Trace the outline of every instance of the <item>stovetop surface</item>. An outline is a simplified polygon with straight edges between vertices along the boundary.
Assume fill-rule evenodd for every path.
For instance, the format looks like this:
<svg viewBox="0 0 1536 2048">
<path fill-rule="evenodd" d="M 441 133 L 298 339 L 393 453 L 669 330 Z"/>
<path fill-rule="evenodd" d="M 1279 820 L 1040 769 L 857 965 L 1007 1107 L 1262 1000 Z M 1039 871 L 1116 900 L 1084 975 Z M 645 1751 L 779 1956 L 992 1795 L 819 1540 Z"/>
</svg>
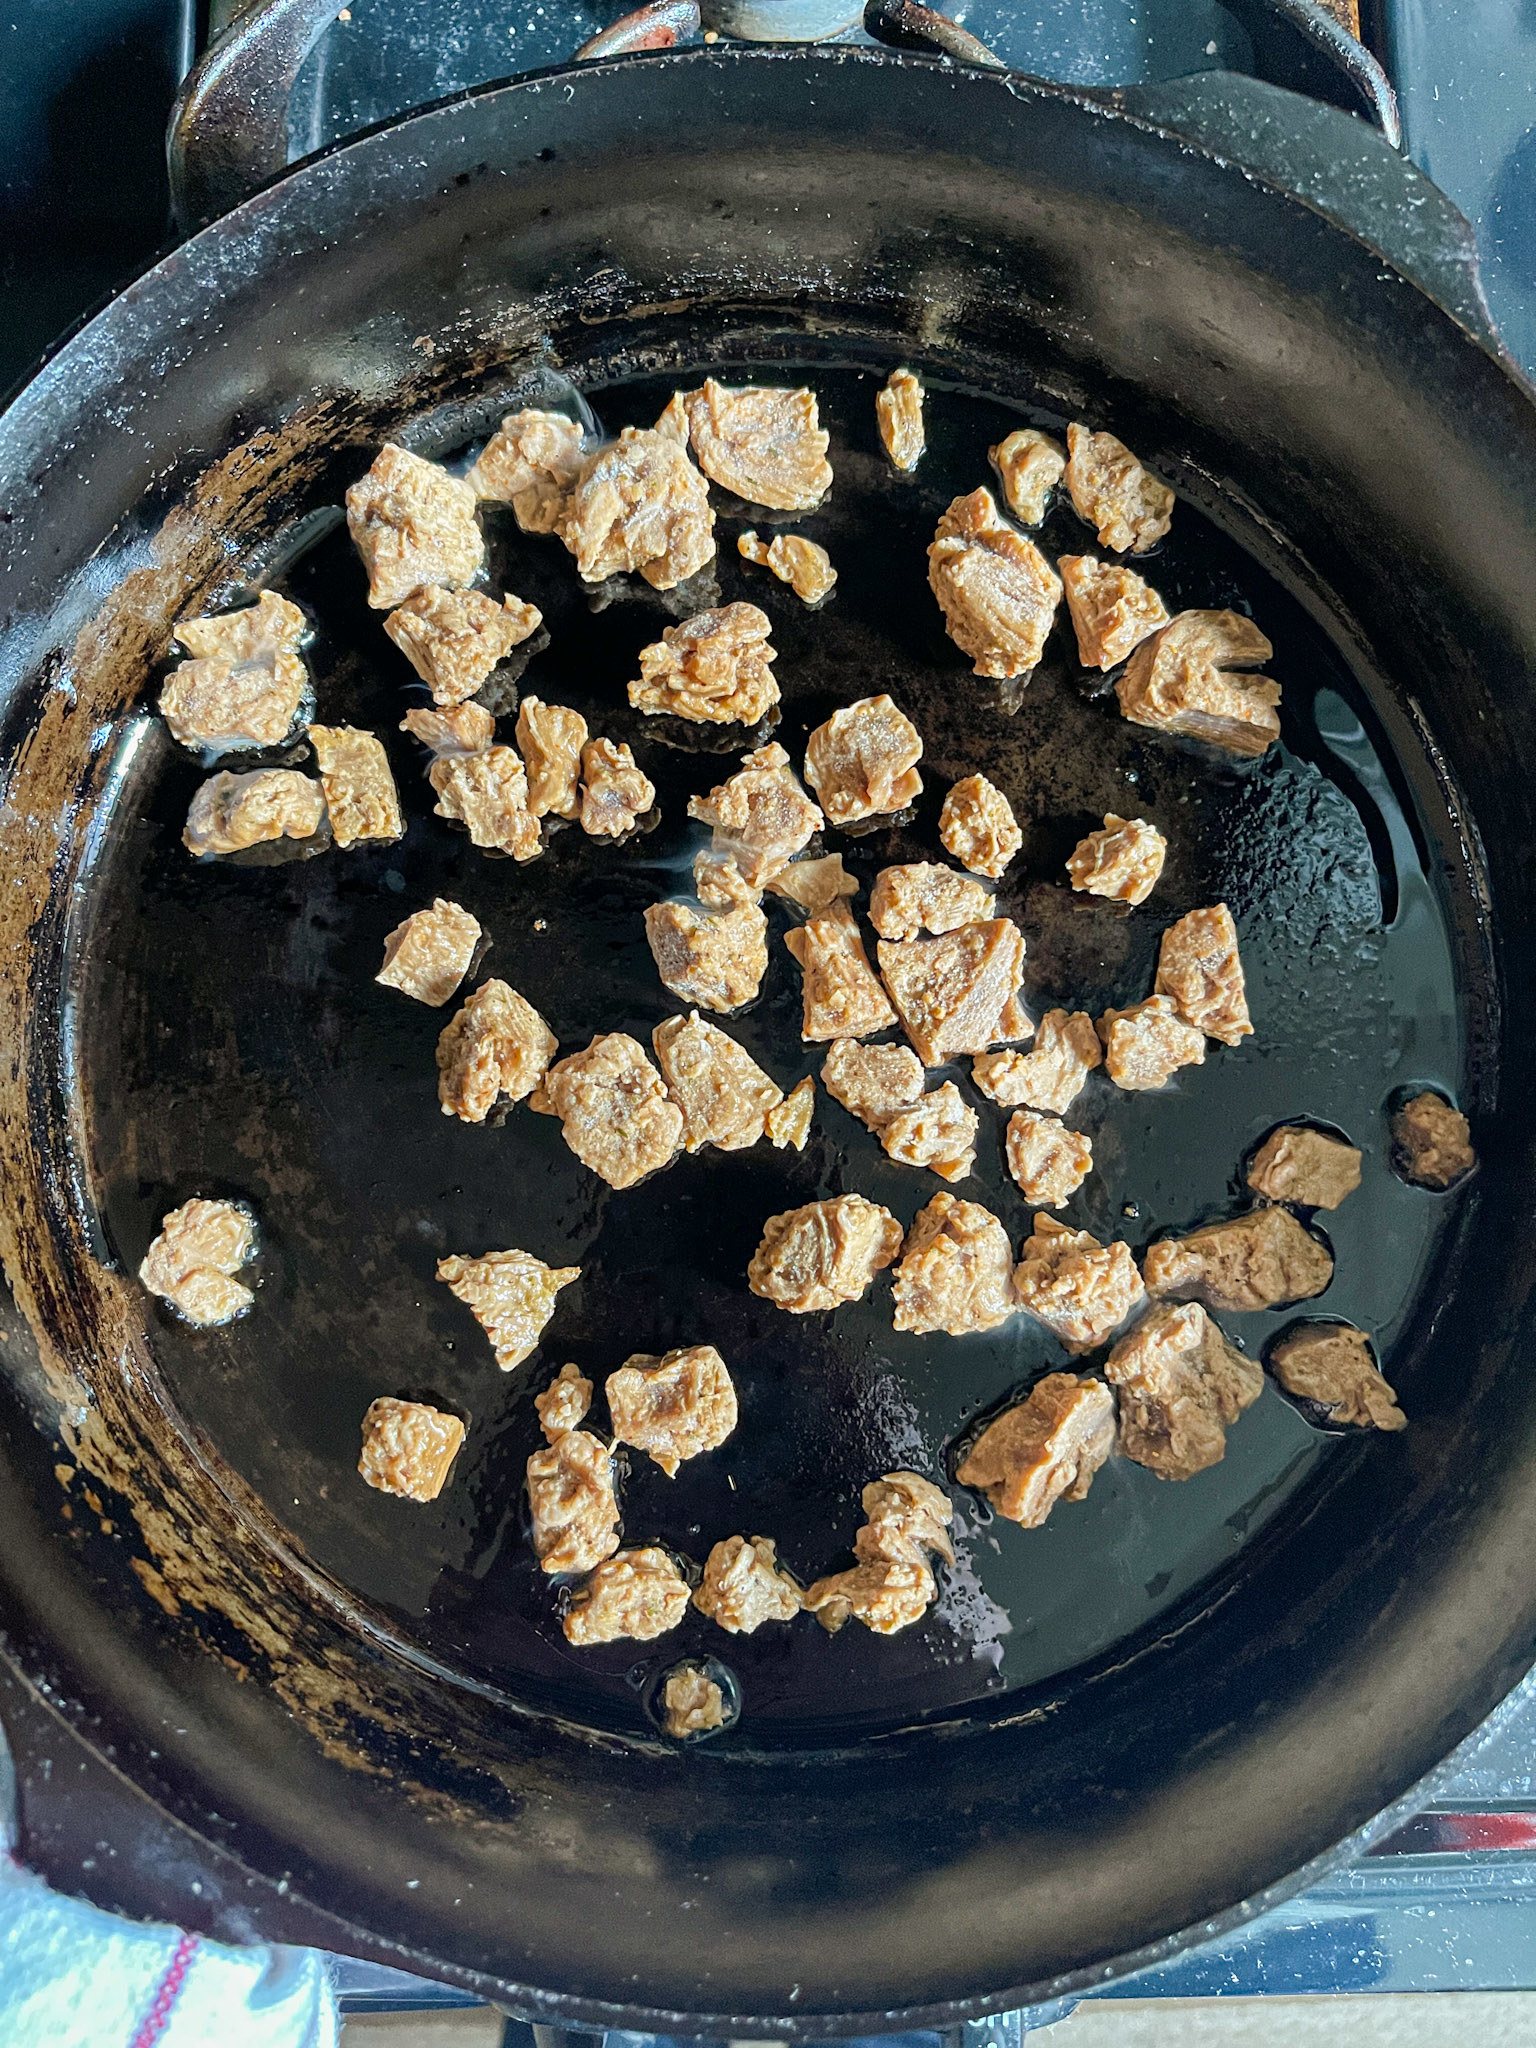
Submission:
<svg viewBox="0 0 1536 2048">
<path fill-rule="evenodd" d="M 0 21 L 0 392 L 15 384 L 52 340 L 148 263 L 169 240 L 162 137 L 170 101 L 196 41 L 197 0 L 71 0 L 67 23 L 55 0 L 2 0 Z M 1256 1922 L 1242 1935 L 1109 1990 L 1108 1996 L 1536 1987 L 1536 1954 L 1524 1931 L 1536 1891 L 1536 1686 L 1526 1685 L 1498 1719 L 1494 1734 L 1458 1770 L 1432 1809 L 1377 1854 Z M 1511 351 L 1536 375 L 1536 7 L 1531 0 L 1377 0 L 1366 33 L 1398 89 L 1408 152 L 1466 212 L 1477 234 L 1488 301 Z M 560 61 L 622 8 L 543 0 L 476 5 L 464 0 L 353 0 L 308 61 L 293 102 L 292 140 L 307 151 L 410 105 L 471 85 Z M 1252 49 L 1239 21 L 1215 0 L 966 0 L 948 10 L 1021 71 L 1097 87 L 1173 77 L 1203 68 L 1251 69 Z M 68 1757 L 79 1813 L 49 1812 L 55 1753 L 69 1745 L 47 1716 L 37 1720 L 20 1767 L 40 1859 L 57 1882 L 100 1895 L 118 1848 L 91 1842 L 86 1752 Z M 453 2002 L 459 1995 L 372 1966 L 341 1964 L 341 1981 L 353 2004 Z M 183 1918 L 206 1925 L 205 1898 L 214 1880 L 181 1875 Z"/>
</svg>

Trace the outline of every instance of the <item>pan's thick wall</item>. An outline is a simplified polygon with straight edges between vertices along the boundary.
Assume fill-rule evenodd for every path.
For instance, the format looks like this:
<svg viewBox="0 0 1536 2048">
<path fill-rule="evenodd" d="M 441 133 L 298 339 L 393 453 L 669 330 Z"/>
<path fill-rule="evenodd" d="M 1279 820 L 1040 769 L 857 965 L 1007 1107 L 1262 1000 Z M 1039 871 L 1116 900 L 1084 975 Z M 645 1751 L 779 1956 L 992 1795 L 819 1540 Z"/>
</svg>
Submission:
<svg viewBox="0 0 1536 2048">
<path fill-rule="evenodd" d="M 1452 1262 L 1456 1291 L 1418 1333 L 1461 1398 L 1413 1436 L 1411 1485 L 1341 1460 L 1334 1487 L 1264 1540 L 1223 1595 L 1129 1659 L 1019 1706 L 829 1754 L 739 1762 L 593 1738 L 468 1695 L 397 1654 L 365 1616 L 350 1618 L 161 1405 L 141 1307 L 129 1280 L 96 1264 L 70 1127 L 64 941 L 118 722 L 175 617 L 307 503 L 334 499 L 381 433 L 436 410 L 454 439 L 508 368 L 748 327 L 815 325 L 897 358 L 905 336 L 974 373 L 1127 422 L 1139 451 L 1284 557 L 1323 610 L 1353 618 L 1387 733 L 1422 776 L 1414 795 L 1473 988 L 1499 986 L 1512 1019 L 1529 1002 L 1536 734 L 1536 409 L 1505 370 L 1366 245 L 1233 167 L 1070 93 L 851 52 L 665 56 L 521 84 L 436 110 L 307 166 L 176 252 L 72 341 L 0 422 L 0 613 L 4 614 L 0 1072 L 7 1424 L 0 1453 L 0 1607 L 14 1654 L 86 1713 L 121 1769 L 174 1812 L 350 1923 L 371 1951 L 488 1983 L 529 2012 L 721 2034 L 868 2031 L 877 2016 L 967 2012 L 1044 1997 L 1277 1886 L 1401 1796 L 1485 1715 L 1536 1655 L 1531 1085 L 1489 1002 L 1472 1017 L 1475 1107 L 1496 1134 Z"/>
</svg>

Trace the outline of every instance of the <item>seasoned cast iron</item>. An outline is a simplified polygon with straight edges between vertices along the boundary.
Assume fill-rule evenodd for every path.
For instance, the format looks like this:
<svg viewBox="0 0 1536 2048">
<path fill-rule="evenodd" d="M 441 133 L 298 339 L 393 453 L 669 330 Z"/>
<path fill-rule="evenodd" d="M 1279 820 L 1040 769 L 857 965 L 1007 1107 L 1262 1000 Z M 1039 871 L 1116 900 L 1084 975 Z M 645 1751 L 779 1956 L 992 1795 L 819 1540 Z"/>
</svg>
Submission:
<svg viewBox="0 0 1536 2048">
<path fill-rule="evenodd" d="M 1504 1037 L 1528 985 L 1536 414 L 1491 343 L 1439 199 L 1358 122 L 1231 80 L 1125 106 L 912 58 L 735 51 L 654 57 L 536 78 L 428 112 L 309 164 L 192 240 L 76 337 L 0 422 L 0 582 L 5 622 L 4 1334 L 3 1617 L 14 1658 L 89 1717 L 93 1741 L 169 1810 L 337 1917 L 335 1943 L 445 1973 L 547 2017 L 735 2034 L 855 2031 L 1027 2002 L 1103 1977 L 1276 1891 L 1411 1790 L 1531 1662 L 1530 1091 Z M 1271 1389 L 1233 1431 L 1226 1463 L 1184 1488 L 1118 1463 L 1037 1535 L 994 1523 L 962 1494 L 963 1562 L 923 1630 L 887 1642 L 810 1623 L 734 1640 L 693 1619 L 672 1639 L 574 1657 L 527 1549 L 519 1487 L 537 1386 L 567 1356 L 601 1378 L 633 1350 L 718 1341 L 744 1395 L 738 1436 L 673 1482 L 630 1459 L 625 1529 L 693 1559 L 736 1527 L 773 1533 L 803 1575 L 843 1561 L 863 1481 L 896 1462 L 941 1472 L 965 1426 L 1060 1357 L 1032 1326 L 973 1343 L 895 1336 L 886 1286 L 836 1319 L 789 1319 L 744 1293 L 740 1277 L 766 1213 L 848 1185 L 911 1215 L 939 1184 L 896 1167 L 826 1098 L 807 1154 L 706 1155 L 612 1197 L 526 1109 L 483 1131 L 437 1114 L 430 1053 L 443 1019 L 371 984 L 384 932 L 438 891 L 482 915 L 499 972 L 544 1007 L 566 1048 L 670 1013 L 637 933 L 640 909 L 679 882 L 698 837 L 683 808 L 732 762 L 628 711 L 621 686 L 669 607 L 630 588 L 591 608 L 560 549 L 489 515 L 493 579 L 544 607 L 551 636 L 516 681 L 635 744 L 661 792 L 660 826 L 614 850 L 565 831 L 531 868 L 482 859 L 437 819 L 399 716 L 419 696 L 380 632 L 334 508 L 385 436 L 462 452 L 517 398 L 581 391 L 607 427 L 652 419 L 675 382 L 708 371 L 808 378 L 822 394 L 838 483 L 813 520 L 843 578 L 815 616 L 734 554 L 749 508 L 720 501 L 718 584 L 772 614 L 791 752 L 833 704 L 888 687 L 924 730 L 928 788 L 911 824 L 838 844 L 862 874 L 926 851 L 947 781 L 980 766 L 1014 795 L 1029 838 L 1000 899 L 1029 933 L 1031 1007 L 1134 999 L 1170 917 L 1224 893 L 1243 925 L 1259 1036 L 1154 1098 L 1084 1095 L 1098 1166 L 1071 1217 L 1134 1242 L 1239 1205 L 1241 1154 L 1282 1116 L 1320 1117 L 1367 1149 L 1366 1185 L 1327 1225 L 1340 1275 L 1320 1306 L 1378 1330 L 1413 1426 L 1396 1439 L 1325 1436 Z M 947 497 L 986 479 L 985 448 L 1013 423 L 1105 423 L 1180 486 L 1174 535 L 1147 568 L 1171 602 L 1250 608 L 1276 642 L 1286 747 L 1248 769 L 1139 733 L 1092 691 L 1060 638 L 1018 702 L 968 676 L 922 588 L 922 548 Z M 197 868 L 175 841 L 197 773 L 146 713 L 176 617 L 270 581 L 309 608 L 320 707 L 384 733 L 411 820 L 399 847 Z M 263 1222 L 256 1310 L 228 1331 L 196 1335 L 157 1313 L 132 1278 L 159 1215 L 194 1190 L 247 1197 Z M 431 1278 L 439 1253 L 511 1243 L 584 1266 L 532 1368 L 502 1379 L 475 1325 Z M 352 1474 L 361 1409 L 379 1391 L 433 1393 L 472 1420 L 454 1485 L 431 1510 L 371 1495 Z M 1383 1107 L 1399 1086 L 1449 1090 L 1472 1115 L 1483 1167 L 1449 1199 L 1404 1188 L 1387 1168 Z M 1109 807 L 1168 822 L 1167 885 L 1131 918 L 1060 887 L 1065 851 Z M 742 1685 L 740 1726 L 681 1753 L 646 1718 L 659 1673 L 686 1650 L 720 1656 Z M 872 392 L 895 361 L 919 364 L 934 390 L 932 450 L 913 482 L 891 476 L 872 437 Z M 777 910 L 765 998 L 733 1027 L 783 1083 L 810 1069 Z M 1026 1230 L 988 1108 L 974 1196 Z M 1189 137 L 1237 124 L 1254 176 Z M 1045 532 L 1054 553 L 1089 541 L 1063 510 Z M 1286 1315 L 1232 1319 L 1257 1352 Z"/>
</svg>

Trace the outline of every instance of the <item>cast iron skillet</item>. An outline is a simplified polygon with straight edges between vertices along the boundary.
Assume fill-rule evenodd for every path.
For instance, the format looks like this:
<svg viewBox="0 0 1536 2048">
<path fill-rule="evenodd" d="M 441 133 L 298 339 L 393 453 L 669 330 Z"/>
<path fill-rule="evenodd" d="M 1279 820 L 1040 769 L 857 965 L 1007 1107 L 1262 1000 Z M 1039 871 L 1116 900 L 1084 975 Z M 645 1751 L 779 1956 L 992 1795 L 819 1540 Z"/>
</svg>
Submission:
<svg viewBox="0 0 1536 2048">
<path fill-rule="evenodd" d="M 4 1620 L 12 1653 L 165 1808 L 337 1917 L 336 1942 L 472 1983 L 540 2016 L 720 2034 L 865 2031 L 1037 2001 L 1220 1930 L 1404 1799 L 1531 1663 L 1530 1087 L 1503 1042 L 1529 983 L 1530 671 L 1536 640 L 1536 414 L 1492 340 L 1437 196 L 1349 119 L 1227 80 L 1216 91 L 1259 173 L 1196 141 L 1211 88 L 1138 110 L 920 59 L 738 51 L 657 57 L 534 78 L 433 110 L 309 164 L 190 241 L 75 337 L 0 423 L 5 637 L 5 1346 Z M 1372 1156 L 1358 1223 L 1339 1213 L 1340 1307 L 1379 1324 L 1414 1426 L 1396 1439 L 1326 1444 L 1272 1390 L 1236 1430 L 1217 1488 L 1250 1470 L 1193 1582 L 1137 1573 L 1200 1501 L 1116 1468 L 1038 1540 L 966 1517 L 969 1562 L 922 1636 L 729 1646 L 749 1710 L 731 1735 L 681 1753 L 658 1740 L 618 1654 L 577 1675 L 526 1567 L 515 1492 L 532 1384 L 501 1382 L 426 1275 L 439 1241 L 534 1223 L 591 1247 L 595 1281 L 550 1343 L 601 1369 L 672 1338 L 676 1268 L 722 1311 L 761 1214 L 837 1167 L 910 1214 L 932 1189 L 883 1170 L 843 1124 L 807 1162 L 701 1166 L 606 1206 L 528 1117 L 452 1155 L 422 1077 L 436 1023 L 391 1009 L 365 975 L 402 902 L 451 879 L 488 912 L 496 969 L 536 978 L 562 1037 L 666 1013 L 623 936 L 683 837 L 663 838 L 713 763 L 676 754 L 662 831 L 600 864 L 562 843 L 526 877 L 539 902 L 612 920 L 611 971 L 535 953 L 515 872 L 481 862 L 424 817 L 416 767 L 390 728 L 403 700 L 327 511 L 388 432 L 443 451 L 468 443 L 535 375 L 569 375 L 615 425 L 704 366 L 807 370 L 827 391 L 841 476 L 826 516 L 846 582 L 814 620 L 770 594 L 795 741 L 827 705 L 888 682 L 929 724 L 933 797 L 962 766 L 993 765 L 1027 805 L 1033 838 L 1019 897 L 1046 1000 L 1144 971 L 1147 929 L 1066 916 L 1051 878 L 1076 829 L 1136 772 L 1162 806 L 1209 803 L 1213 830 L 1183 833 L 1163 917 L 1227 885 L 1253 915 L 1268 1040 L 1195 1076 L 1166 1127 L 1102 1106 L 1108 1172 L 1084 1218 L 1147 1236 L 1235 1202 L 1238 1154 L 1269 1123 L 1300 1110 L 1344 1125 Z M 1288 751 L 1255 776 L 1132 739 L 1057 648 L 1016 714 L 966 677 L 913 588 L 932 499 L 981 478 L 979 438 L 1010 417 L 1106 422 L 1180 486 L 1180 537 L 1156 572 L 1182 601 L 1249 601 L 1282 649 Z M 192 871 L 173 846 L 189 776 L 139 710 L 175 617 L 269 578 L 313 606 L 321 699 L 385 729 L 413 817 L 402 848 L 277 868 Z M 856 1484 L 888 1461 L 941 1463 L 958 1429 L 1052 1355 L 926 1351 L 872 1317 L 829 1344 L 735 1304 L 749 1428 L 720 1463 L 766 1524 L 794 1464 L 804 1518 L 772 1517 L 800 1569 L 825 1568 L 852 1537 Z M 259 1309 L 227 1334 L 195 1340 L 149 1310 L 131 1274 L 160 1210 L 195 1187 L 248 1192 L 265 1223 Z M 484 1425 L 485 1455 L 436 1517 L 360 1496 L 348 1468 L 360 1398 L 429 1385 Z M 551 605 L 550 678 L 614 707 L 621 661 L 661 620 L 629 602 L 582 614 L 557 559 L 500 530 L 498 570 Z M 1379 1115 L 1393 1087 L 1429 1081 L 1459 1096 L 1483 1149 L 1478 1177 L 1443 1204 L 1390 1181 Z M 872 378 L 916 360 L 940 391 L 933 471 L 902 501 L 881 473 L 867 427 Z M 625 1513 L 696 1559 L 741 1503 L 636 1474 Z M 782 961 L 775 995 L 741 1027 L 786 1080 Z M 1094 1644 L 1033 1625 L 1053 1605 L 1112 1618 Z M 1026 1652 L 989 1624 L 996 1583 Z"/>
</svg>

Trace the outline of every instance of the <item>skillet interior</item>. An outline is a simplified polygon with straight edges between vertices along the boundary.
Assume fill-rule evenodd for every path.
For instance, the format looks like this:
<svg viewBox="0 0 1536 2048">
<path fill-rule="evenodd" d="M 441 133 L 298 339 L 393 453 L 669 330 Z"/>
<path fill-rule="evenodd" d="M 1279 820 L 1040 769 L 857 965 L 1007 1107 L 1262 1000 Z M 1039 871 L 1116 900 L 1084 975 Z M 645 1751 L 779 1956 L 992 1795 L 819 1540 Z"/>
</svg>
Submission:
<svg viewBox="0 0 1536 2048">
<path fill-rule="evenodd" d="M 102 538 L 80 493 L 17 482 L 26 524 L 12 589 L 51 610 L 12 713 L 41 723 L 13 785 L 13 818 L 46 818 L 49 796 L 87 798 L 62 858 L 35 831 L 12 834 L 46 908 L 29 923 L 28 1135 L 13 1113 L 11 1166 L 28 1176 L 12 1253 L 57 1385 L 72 1366 L 96 1403 L 68 1455 L 118 1484 L 135 1525 L 136 1580 L 123 1571 L 122 1508 L 71 1562 L 10 1497 L 15 1623 L 32 1640 L 65 1639 L 82 1687 L 109 1697 L 132 1773 L 194 1819 L 212 1804 L 242 1814 L 241 1846 L 259 1866 L 433 1957 L 601 2007 L 854 2025 L 877 2009 L 1016 1995 L 1219 1911 L 1295 1867 L 1402 1792 L 1521 1668 L 1529 1597 L 1516 1589 L 1529 1417 L 1517 1352 L 1525 1220 L 1508 1205 L 1528 1144 L 1519 1081 L 1501 1073 L 1487 912 L 1515 875 L 1530 820 L 1517 775 L 1531 637 L 1525 400 L 1462 339 L 1305 211 L 1058 96 L 844 57 L 647 65 L 644 133 L 667 134 L 661 151 L 636 149 L 623 68 L 422 118 L 414 169 L 381 137 L 308 172 L 309 228 L 282 212 L 289 186 L 254 204 L 239 265 L 282 251 L 284 310 L 225 278 L 212 332 L 183 333 L 173 419 L 155 384 L 88 334 L 75 345 L 84 372 L 117 376 L 118 420 L 94 421 L 89 467 L 116 502 L 140 502 L 95 567 L 65 592 L 49 549 L 81 564 Z M 426 1114 L 380 1132 L 380 1075 L 417 1083 L 436 1022 L 379 1009 L 357 963 L 370 961 L 403 900 L 385 879 L 394 855 L 190 876 L 165 850 L 191 778 L 124 754 L 129 703 L 188 602 L 227 594 L 316 505 L 334 501 L 381 434 L 425 417 L 431 446 L 453 446 L 485 420 L 484 396 L 528 353 L 619 381 L 612 418 L 646 417 L 657 359 L 814 362 L 871 500 L 838 490 L 827 531 L 846 577 L 822 617 L 805 619 L 774 597 L 790 737 L 829 704 L 901 675 L 932 750 L 935 780 L 976 764 L 977 735 L 1040 798 L 1028 874 L 1047 883 L 1076 830 L 1106 802 L 1117 759 L 1155 795 L 1247 804 L 1257 779 L 1152 750 L 1075 695 L 1060 657 L 1012 719 L 978 708 L 920 593 L 891 576 L 867 515 L 876 500 L 908 555 L 934 506 L 885 484 L 867 436 L 869 388 L 827 362 L 917 357 L 962 388 L 1108 420 L 1186 489 L 1183 560 L 1172 545 L 1164 584 L 1191 601 L 1242 594 L 1282 648 L 1289 740 L 1351 794 L 1323 890 L 1280 864 L 1274 813 L 1180 843 L 1188 903 L 1215 883 L 1290 889 L 1311 978 L 1353 993 L 1375 884 L 1418 951 L 1386 946 L 1370 1004 L 1284 1023 L 1264 1104 L 1219 1060 L 1182 1090 L 1175 1152 L 1161 1116 L 1105 1117 L 1141 1236 L 1217 1205 L 1243 1144 L 1299 1108 L 1370 1140 L 1390 1035 L 1403 1077 L 1453 1084 L 1480 1119 L 1488 1162 L 1439 1243 L 1426 1220 L 1447 1213 L 1395 1188 L 1358 1198 L 1360 1239 L 1327 1306 L 1374 1323 L 1396 1319 L 1393 1368 L 1419 1424 L 1399 1445 L 1352 1447 L 1291 1470 L 1316 1442 L 1272 1392 L 1235 1435 L 1194 1576 L 1231 1549 L 1227 1523 L 1281 1474 L 1299 1489 L 1237 1571 L 1126 1657 L 1090 1659 L 1153 1610 L 1133 1572 L 1129 1614 L 1078 1523 L 1058 1517 L 1052 1570 L 1093 1560 L 1092 1603 L 981 1574 L 994 1599 L 1110 1617 L 1098 1640 L 1067 1640 L 1052 1620 L 1005 1640 L 1002 1664 L 905 1645 L 822 1643 L 805 1626 L 778 1668 L 739 1666 L 777 1761 L 719 1744 L 681 1762 L 611 1736 L 637 1723 L 619 1656 L 596 1720 L 610 1739 L 442 1683 L 424 1663 L 573 1707 L 541 1633 L 504 1619 L 525 1594 L 505 1540 L 483 1578 L 465 1583 L 509 1509 L 527 1402 L 489 1450 L 473 1523 L 413 1573 L 394 1550 L 383 1581 L 365 1508 L 317 1512 L 321 1469 L 346 1476 L 335 1406 L 313 1390 L 319 1372 L 369 1396 L 363 1373 L 421 1298 L 423 1342 L 459 1344 L 429 1376 L 467 1371 L 473 1331 L 417 1285 L 379 1299 L 383 1245 L 415 1275 L 432 1251 L 410 1152 L 429 1165 L 457 1230 L 493 1207 L 510 1222 L 525 1191 L 447 1165 L 447 1131 Z M 185 1138 L 232 1147 L 188 1177 L 249 1189 L 262 1128 L 233 1143 L 231 1086 L 256 1096 L 301 1163 L 347 1155 L 312 1240 L 343 1227 L 358 1273 L 349 1314 L 299 1284 L 321 1245 L 273 1230 L 272 1415 L 229 1361 L 261 1319 L 200 1348 L 157 1325 L 146 1344 L 141 1300 L 81 1257 L 100 1172 L 105 1230 L 94 1242 L 131 1262 L 164 1195 L 184 1193 Z M 832 1399 L 756 1324 L 766 1400 L 798 1411 L 773 1442 L 805 1464 L 829 1441 L 841 1463 L 807 1490 L 810 1569 L 850 1528 L 855 1467 L 872 1446 L 827 1421 Z M 287 569 L 329 639 L 321 701 L 387 727 L 401 700 L 377 641 L 365 665 L 355 617 L 356 574 L 337 539 Z M 998 1350 L 956 1401 L 948 1370 L 856 1324 L 830 1386 L 845 1414 L 886 1360 L 934 1451 L 963 1414 L 1028 1375 L 1027 1352 Z M 400 856 L 409 891 L 483 889 L 504 972 L 531 892 L 581 881 L 583 848 L 520 874 L 481 862 L 423 820 Z M 542 556 L 506 579 L 570 630 L 556 630 L 540 694 L 614 700 L 559 664 L 585 647 L 614 661 L 654 635 L 632 606 L 578 618 L 564 561 Z M 337 1044 L 367 1050 L 355 1068 L 290 1003 L 235 1046 L 205 1021 L 214 988 L 233 989 L 281 956 L 305 986 L 321 981 Z M 323 1567 L 406 1619 L 418 1661 L 368 1647 L 373 1622 L 340 1619 L 283 1555 L 261 1494 Z M 1114 943 L 1081 919 L 1039 915 L 1033 995 L 1083 997 Z M 581 1304 L 570 1354 L 608 1368 L 667 1340 L 643 1302 Z M 923 477 L 937 501 L 975 481 L 998 415 L 957 396 Z M 561 1037 L 666 1011 L 625 979 L 602 1017 L 556 972 Z M 1166 1595 L 1188 1590 L 1190 1489 L 1151 1498 L 1147 1548 L 1176 1530 Z M 119 337 L 151 361 L 157 292 L 208 286 L 190 258 L 119 311 Z M 626 883 L 594 908 L 632 923 L 665 840 L 617 855 Z M 159 1374 L 235 1471 L 201 1468 L 156 1403 Z M 753 1234 L 708 1196 L 709 1271 L 738 1273 Z M 1267 277 L 1201 244 L 1201 178 L 1215 181 L 1224 240 L 1259 252 Z M 199 485 L 154 553 L 145 537 L 213 448 L 246 452 Z M 17 456 L 63 402 L 56 369 L 12 423 Z M 272 1077 L 312 1061 L 324 1143 Z M 752 1221 L 780 1202 L 782 1164 L 728 1164 L 756 1198 Z M 47 660 L 124 570 L 138 573 L 69 659 Z M 12 1450 L 47 1515 L 49 1446 L 20 1436 Z M 679 754 L 660 781 L 674 822 L 679 793 L 714 778 Z M 167 1715 L 194 1732 L 181 1760 L 145 1763 Z M 1261 1024 L 1287 1014 L 1279 954 L 1264 959 Z M 337 252 L 326 220 L 361 213 L 389 225 Z M 233 1689 L 190 1639 L 200 1633 L 262 1684 Z M 973 159 L 943 155 L 956 93 L 972 118 Z M 180 1609 L 169 1662 L 140 1585 Z M 921 1710 L 974 1704 L 942 1729 L 890 1732 Z M 1341 1077 L 1337 1097 L 1317 1099 L 1315 1032 Z M 769 1507 L 783 1476 L 750 1460 L 738 1469 Z M 64 916 L 82 860 L 94 862 L 88 912 Z M 824 95 L 813 141 L 794 141 L 808 86 Z M 885 672 L 867 684 L 863 632 L 878 632 Z M 297 1441 L 299 1509 L 276 1490 Z M 710 1505 L 682 1493 L 676 1541 Z M 891 1178 L 903 1215 L 917 1206 L 917 1176 Z M 552 1171 L 552 1126 L 521 1121 Z M 603 1254 L 615 1277 L 637 1259 L 621 1237 Z M 1523 970 L 1523 934 L 1506 934 L 1506 974 Z"/>
</svg>

